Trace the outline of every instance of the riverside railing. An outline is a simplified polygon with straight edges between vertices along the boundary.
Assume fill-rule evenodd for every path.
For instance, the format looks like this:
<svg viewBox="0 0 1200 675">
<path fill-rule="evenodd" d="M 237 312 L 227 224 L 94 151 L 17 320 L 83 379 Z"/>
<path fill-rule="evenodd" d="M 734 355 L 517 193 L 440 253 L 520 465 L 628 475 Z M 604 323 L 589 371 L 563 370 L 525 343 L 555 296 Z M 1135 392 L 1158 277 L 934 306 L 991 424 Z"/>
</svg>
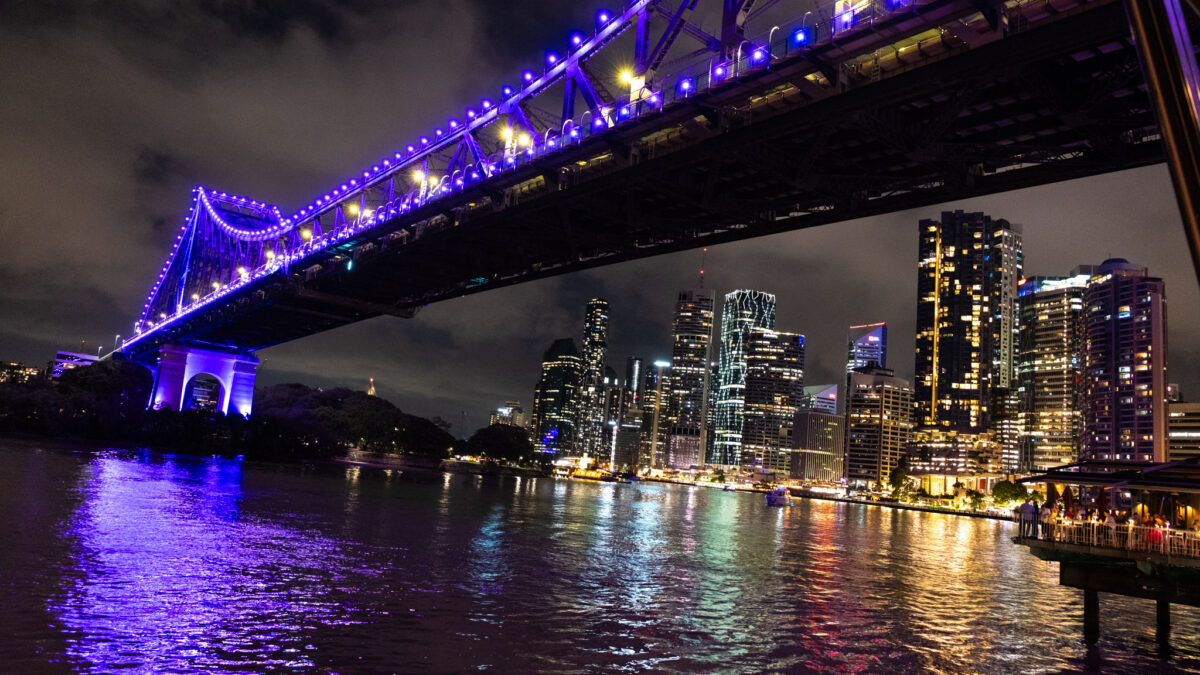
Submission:
<svg viewBox="0 0 1200 675">
<path fill-rule="evenodd" d="M 1200 531 L 1153 526 L 1135 525 L 1131 523 L 1110 525 L 1098 522 L 1059 521 L 1042 522 L 1039 517 L 1029 521 L 1023 514 L 1018 514 L 1019 538 L 1034 539 L 1131 552 L 1155 553 L 1175 557 L 1200 558 Z"/>
</svg>

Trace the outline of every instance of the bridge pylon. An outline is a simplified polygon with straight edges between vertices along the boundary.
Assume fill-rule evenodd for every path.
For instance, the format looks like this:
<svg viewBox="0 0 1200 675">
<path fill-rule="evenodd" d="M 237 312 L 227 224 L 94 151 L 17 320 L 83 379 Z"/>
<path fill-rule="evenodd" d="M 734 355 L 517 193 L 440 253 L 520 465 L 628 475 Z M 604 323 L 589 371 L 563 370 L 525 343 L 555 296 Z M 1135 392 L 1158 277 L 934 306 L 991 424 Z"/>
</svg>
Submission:
<svg viewBox="0 0 1200 675">
<path fill-rule="evenodd" d="M 171 343 L 160 348 L 157 366 L 151 366 L 154 375 L 154 386 L 150 402 L 150 408 L 180 410 L 198 406 L 196 402 L 202 398 L 197 388 L 198 382 L 215 380 L 219 388 L 211 400 L 214 408 L 225 414 L 238 414 L 248 418 L 252 409 L 254 386 L 259 359 L 250 355 L 218 351 Z"/>
</svg>

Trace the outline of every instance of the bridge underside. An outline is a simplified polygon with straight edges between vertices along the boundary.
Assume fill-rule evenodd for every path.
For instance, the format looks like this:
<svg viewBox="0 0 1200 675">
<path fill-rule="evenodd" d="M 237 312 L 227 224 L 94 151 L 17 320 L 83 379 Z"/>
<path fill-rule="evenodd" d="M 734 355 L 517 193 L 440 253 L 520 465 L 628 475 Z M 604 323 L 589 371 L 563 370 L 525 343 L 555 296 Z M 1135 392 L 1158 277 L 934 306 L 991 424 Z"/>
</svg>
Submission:
<svg viewBox="0 0 1200 675">
<path fill-rule="evenodd" d="M 836 57 L 819 50 L 748 77 L 726 90 L 714 89 L 649 122 L 610 133 L 493 182 L 359 235 L 287 272 L 269 276 L 198 314 L 160 328 L 129 351 L 143 359 L 169 341 L 245 350 L 258 349 L 378 315 L 410 316 L 422 305 L 511 284 L 639 258 L 1142 166 L 1163 161 L 1162 143 L 1121 2 L 1030 4 L 1042 13 L 1026 27 L 1022 16 L 1010 20 L 1007 33 L 979 17 L 976 8 L 964 13 L 956 28 L 913 43 L 921 56 L 908 63 L 902 50 L 892 60 L 844 51 Z M 881 22 L 873 35 L 889 29 Z"/>
</svg>

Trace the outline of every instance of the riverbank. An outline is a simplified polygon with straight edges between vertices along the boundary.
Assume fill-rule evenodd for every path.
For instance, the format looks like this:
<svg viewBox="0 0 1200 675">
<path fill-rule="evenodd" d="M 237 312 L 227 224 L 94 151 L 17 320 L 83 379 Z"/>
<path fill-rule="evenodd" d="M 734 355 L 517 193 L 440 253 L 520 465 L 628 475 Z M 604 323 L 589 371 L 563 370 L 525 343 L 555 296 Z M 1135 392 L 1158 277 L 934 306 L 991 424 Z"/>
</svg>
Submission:
<svg viewBox="0 0 1200 675">
<path fill-rule="evenodd" d="M 334 464 L 404 471 L 433 472 L 474 475 L 528 477 L 548 477 L 547 473 L 534 469 L 501 465 L 490 463 L 469 462 L 451 459 L 434 459 L 393 455 L 381 453 L 351 450 L 345 456 L 331 460 Z"/>
<path fill-rule="evenodd" d="M 812 492 L 799 488 L 790 487 L 789 492 L 795 497 L 891 508 L 905 510 L 1008 521 L 1012 520 L 1011 516 L 980 511 L 949 509 L 940 507 L 896 502 L 874 501 Z M 724 490 L 725 484 L 708 482 L 692 482 L 655 478 L 643 478 L 639 481 L 690 486 Z M 766 493 L 767 489 L 748 487 L 735 487 L 733 491 L 742 492 Z"/>
<path fill-rule="evenodd" d="M 884 507 L 905 510 L 989 519 L 1007 521 L 1011 522 L 1012 518 L 1008 515 L 969 510 L 949 509 L 923 505 L 889 502 L 873 501 L 808 492 L 795 488 L 790 488 L 792 495 L 797 497 L 858 504 L 863 505 Z"/>
</svg>

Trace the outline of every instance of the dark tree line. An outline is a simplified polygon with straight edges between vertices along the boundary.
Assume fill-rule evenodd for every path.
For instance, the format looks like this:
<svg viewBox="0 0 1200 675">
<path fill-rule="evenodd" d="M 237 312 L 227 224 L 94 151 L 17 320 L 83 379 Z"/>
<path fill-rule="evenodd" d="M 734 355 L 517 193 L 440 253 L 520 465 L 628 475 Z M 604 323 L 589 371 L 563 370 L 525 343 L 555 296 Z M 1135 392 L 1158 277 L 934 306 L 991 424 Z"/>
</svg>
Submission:
<svg viewBox="0 0 1200 675">
<path fill-rule="evenodd" d="M 148 370 L 134 363 L 111 360 L 65 372 L 55 383 L 42 380 L 22 384 L 0 383 L 0 432 L 48 437 L 141 444 L 195 452 L 239 452 L 249 456 L 286 459 L 335 457 L 352 447 L 436 459 L 447 457 L 455 439 L 429 420 L 405 413 L 385 400 L 345 388 L 322 390 L 298 384 L 277 385 L 256 390 L 251 418 L 199 410 L 178 411 L 145 409 L 153 384 Z"/>
<path fill-rule="evenodd" d="M 468 454 L 498 463 L 513 464 L 546 470 L 550 468 L 553 456 L 545 453 L 538 452 L 530 441 L 528 433 L 519 427 L 503 424 L 495 424 L 478 430 L 466 441 L 464 449 Z"/>
</svg>

